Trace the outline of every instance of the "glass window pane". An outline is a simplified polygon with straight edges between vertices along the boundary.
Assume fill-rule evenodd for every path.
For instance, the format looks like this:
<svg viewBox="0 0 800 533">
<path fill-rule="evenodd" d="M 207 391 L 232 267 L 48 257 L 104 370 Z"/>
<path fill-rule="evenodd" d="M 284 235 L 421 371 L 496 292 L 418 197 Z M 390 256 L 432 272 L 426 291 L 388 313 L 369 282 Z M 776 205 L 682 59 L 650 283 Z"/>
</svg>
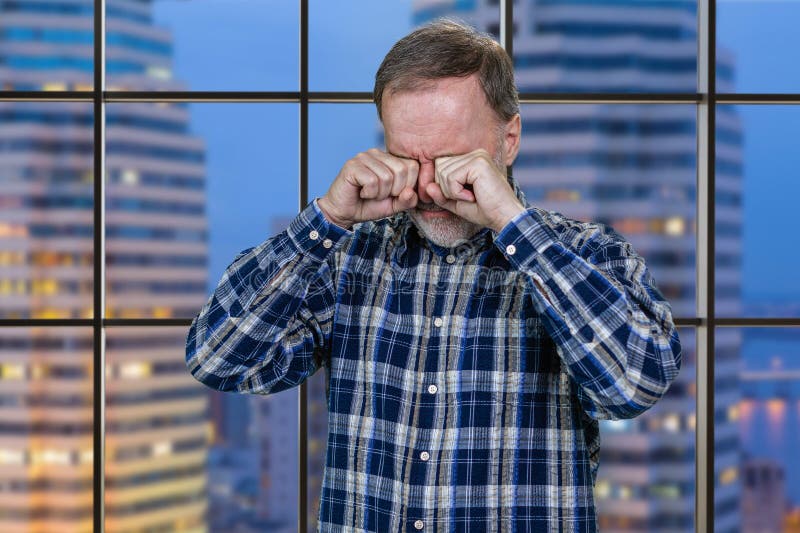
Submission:
<svg viewBox="0 0 800 533">
<path fill-rule="evenodd" d="M 50 328 L 27 328 L 5 327 L 0 335 L 0 455 L 0 531 L 41 531 L 88 532 L 92 529 L 93 465 L 93 404 L 92 369 L 93 345 L 91 328 L 66 327 Z"/>
<path fill-rule="evenodd" d="M 89 318 L 93 316 L 93 147 L 93 114 L 91 104 L 78 102 L 66 103 L 0 102 L 0 318 Z"/>
<path fill-rule="evenodd" d="M 625 531 L 636 532 L 665 531 L 694 533 L 695 498 L 696 356 L 695 330 L 682 327 L 679 331 L 682 349 L 682 366 L 679 374 L 664 397 L 652 408 L 636 418 L 601 422 L 601 453 L 595 494 L 599 531 Z"/>
<path fill-rule="evenodd" d="M 93 89 L 93 24 L 94 2 L 40 2 L 18 1 L 0 3 L 0 18 L 3 28 L 0 35 L 0 91 L 49 91 L 60 90 L 89 91 Z"/>
<path fill-rule="evenodd" d="M 717 502 L 715 523 L 717 531 L 731 531 L 725 525 L 746 531 L 793 531 L 800 522 L 800 462 L 798 456 L 800 405 L 800 331 L 796 328 L 726 328 L 717 330 L 716 341 L 715 469 L 717 473 L 715 494 Z"/>
<path fill-rule="evenodd" d="M 179 0 L 158 0 L 154 2 L 138 2 L 112 3 L 107 7 L 107 85 L 110 90 L 236 90 L 242 91 L 267 90 L 298 90 L 299 14 L 297 2 L 254 2 L 246 0 L 198 0 L 190 2 Z"/>
<path fill-rule="evenodd" d="M 796 52 L 800 47 L 800 35 L 797 31 L 797 22 L 800 18 L 800 2 L 791 1 L 735 0 L 718 0 L 717 5 L 717 91 L 722 92 L 767 93 L 797 92 L 800 88 L 800 70 L 788 66 L 794 63 Z"/>
<path fill-rule="evenodd" d="M 548 105 L 530 104 L 522 106 L 522 140 L 520 152 L 514 164 L 513 173 L 531 204 L 577 219 L 607 223 L 622 234 L 646 260 L 659 288 L 672 305 L 674 316 L 694 316 L 695 305 L 696 117 L 694 105 Z"/>
<path fill-rule="evenodd" d="M 381 124 L 378 118 L 375 104 L 310 104 L 309 109 L 309 191 L 309 200 L 324 195 L 346 161 L 358 153 L 374 147 L 384 149 Z"/>
<path fill-rule="evenodd" d="M 514 4 L 514 59 L 518 87 L 521 92 L 681 92 L 696 93 L 697 33 L 696 0 L 653 0 L 647 1 L 607 0 L 520 0 Z"/>
<path fill-rule="evenodd" d="M 108 108 L 107 153 L 108 194 L 106 199 L 107 221 L 107 318 L 161 317 L 195 317 L 238 251 L 255 246 L 285 227 L 298 210 L 298 106 L 293 104 L 109 104 Z"/>
<path fill-rule="evenodd" d="M 326 0 L 309 0 L 309 89 L 315 91 L 372 91 L 375 73 L 381 61 L 392 45 L 412 28 L 411 0 L 403 0 L 388 2 L 376 2 L 372 0 L 349 0 L 333 2 Z"/>
<path fill-rule="evenodd" d="M 800 108 L 793 106 L 720 105 L 717 109 L 716 207 L 716 311 L 719 316 L 800 317 L 800 284 L 796 266 L 800 261 L 800 251 L 796 245 L 797 239 L 794 229 L 797 199 L 800 194 L 796 169 L 800 167 L 800 157 L 795 140 L 800 117 Z"/>
<path fill-rule="evenodd" d="M 106 528 L 107 532 L 140 531 L 281 532 L 295 531 L 297 519 L 297 389 L 266 396 L 217 392 L 202 385 L 191 376 L 185 364 L 186 327 L 115 327 L 107 330 L 106 491 Z"/>
</svg>

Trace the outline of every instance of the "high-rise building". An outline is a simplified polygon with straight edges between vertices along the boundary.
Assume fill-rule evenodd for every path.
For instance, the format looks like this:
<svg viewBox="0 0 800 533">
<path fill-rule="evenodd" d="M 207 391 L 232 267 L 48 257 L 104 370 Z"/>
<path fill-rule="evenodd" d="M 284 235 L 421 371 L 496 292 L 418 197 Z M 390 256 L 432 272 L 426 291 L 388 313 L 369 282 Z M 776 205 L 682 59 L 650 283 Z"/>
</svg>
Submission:
<svg viewBox="0 0 800 533">
<path fill-rule="evenodd" d="M 208 259 L 204 143 L 189 131 L 188 106 L 179 104 L 109 104 L 106 108 L 106 214 L 107 317 L 192 317 L 205 301 Z M 92 316 L 93 236 L 93 190 L 93 122 L 92 105 L 80 102 L 0 102 L 0 316 L 7 318 L 88 318 Z M 186 328 L 119 327 L 106 329 L 106 531 L 206 531 L 207 485 L 206 462 L 213 431 L 208 419 L 208 393 L 187 374 L 183 359 Z M 4 328 L 0 345 L 0 532 L 92 531 L 92 401 L 92 329 L 87 327 Z M 0 1 L 0 88 L 4 90 L 90 90 L 93 77 L 93 0 Z M 152 23 L 152 2 L 107 1 L 107 88 L 125 90 L 185 90 L 172 76 L 171 35 Z"/>
<path fill-rule="evenodd" d="M 785 472 L 781 464 L 774 460 L 768 459 L 746 459 L 742 465 L 743 488 L 742 509 L 743 513 L 742 533 L 782 533 L 787 510 L 785 487 Z"/>
<path fill-rule="evenodd" d="M 523 139 L 512 172 L 532 204 L 575 218 L 608 223 L 626 237 L 645 258 L 661 290 L 672 304 L 675 316 L 695 316 L 696 150 L 696 110 L 694 105 L 598 104 L 528 104 L 521 108 Z M 697 92 L 697 3 L 690 0 L 518 0 L 514 2 L 514 63 L 520 92 L 576 93 Z M 693 334 L 683 331 L 684 360 L 682 370 L 665 399 L 637 419 L 601 423 L 602 449 L 595 495 L 601 531 L 662 531 L 689 532 L 694 530 L 695 367 Z M 742 142 L 740 122 L 734 110 L 719 108 L 717 116 L 717 308 L 735 314 L 740 299 Z M 717 532 L 739 531 L 739 450 L 737 426 L 739 332 L 732 330 L 716 334 L 716 376 L 715 463 L 718 478 L 715 494 L 715 528 Z M 498 0 L 415 0 L 413 22 L 417 25 L 440 16 L 456 16 L 498 37 L 500 26 Z M 733 89 L 733 60 L 725 50 L 720 50 L 717 81 L 720 92 Z"/>
</svg>

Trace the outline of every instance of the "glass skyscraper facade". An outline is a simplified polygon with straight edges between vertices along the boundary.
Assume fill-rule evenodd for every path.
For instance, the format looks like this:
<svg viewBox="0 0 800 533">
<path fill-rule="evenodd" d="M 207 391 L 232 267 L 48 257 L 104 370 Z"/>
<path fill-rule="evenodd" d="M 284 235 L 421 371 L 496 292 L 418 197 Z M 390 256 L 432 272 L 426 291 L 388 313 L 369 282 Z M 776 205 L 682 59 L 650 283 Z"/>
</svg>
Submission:
<svg viewBox="0 0 800 533">
<path fill-rule="evenodd" d="M 190 132 L 186 104 L 116 104 L 107 106 L 106 157 L 107 184 L 106 213 L 107 318 L 172 317 L 195 313 L 205 300 L 208 257 L 204 159 L 205 143 Z M 2 318 L 91 318 L 93 281 L 93 179 L 93 106 L 80 102 L 5 102 L 0 104 L 0 310 Z M 208 395 L 187 373 L 182 358 L 185 328 L 125 328 L 109 328 L 106 337 L 106 531 L 206 531 L 207 486 L 206 461 L 213 432 L 208 413 Z M 92 328 L 87 328 L 7 328 L 0 338 L 0 532 L 92 531 Z M 0 1 L 0 86 L 5 90 L 91 90 L 93 74 L 92 0 L 38 1 Z M 119 90 L 185 89 L 171 77 L 171 36 L 152 22 L 150 2 L 109 1 L 107 8 L 107 86 Z"/>
</svg>

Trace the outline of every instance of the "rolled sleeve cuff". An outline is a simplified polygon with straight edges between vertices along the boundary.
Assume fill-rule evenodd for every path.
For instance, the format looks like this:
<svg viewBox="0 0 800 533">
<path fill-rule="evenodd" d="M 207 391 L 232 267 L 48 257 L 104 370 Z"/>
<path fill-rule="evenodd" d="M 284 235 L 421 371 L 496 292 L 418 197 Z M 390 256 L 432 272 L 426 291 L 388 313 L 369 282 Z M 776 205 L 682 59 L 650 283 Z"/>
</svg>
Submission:
<svg viewBox="0 0 800 533">
<path fill-rule="evenodd" d="M 540 214 L 533 208 L 529 208 L 513 218 L 497 235 L 494 241 L 512 265 L 517 268 L 528 266 L 537 254 L 542 254 L 557 238 L 555 232 L 545 224 Z"/>
<path fill-rule="evenodd" d="M 337 250 L 352 232 L 328 221 L 320 209 L 315 198 L 296 216 L 287 228 L 287 234 L 300 253 L 316 258 L 320 261 L 324 261 L 330 254 Z"/>
</svg>

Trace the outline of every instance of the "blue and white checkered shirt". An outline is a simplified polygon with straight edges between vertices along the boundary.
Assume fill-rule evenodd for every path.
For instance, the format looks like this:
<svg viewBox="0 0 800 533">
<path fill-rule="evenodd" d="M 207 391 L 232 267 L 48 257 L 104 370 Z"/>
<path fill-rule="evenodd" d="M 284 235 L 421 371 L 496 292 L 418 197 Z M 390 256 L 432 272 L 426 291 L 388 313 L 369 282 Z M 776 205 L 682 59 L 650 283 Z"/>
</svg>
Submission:
<svg viewBox="0 0 800 533">
<path fill-rule="evenodd" d="M 595 532 L 596 524 L 593 490 L 598 464 L 599 440 L 598 419 L 632 418 L 649 408 L 664 394 L 681 367 L 681 349 L 669 306 L 656 288 L 644 262 L 620 235 L 600 224 L 582 223 L 530 206 L 497 234 L 486 228 L 462 246 L 445 249 L 422 238 L 405 213 L 345 230 L 325 220 L 314 200 L 281 233 L 243 251 L 229 265 L 211 297 L 192 322 L 186 343 L 186 363 L 194 378 L 217 390 L 269 394 L 295 387 L 324 366 L 327 380 L 328 439 L 319 515 L 319 531 L 442 531 Z"/>
</svg>

